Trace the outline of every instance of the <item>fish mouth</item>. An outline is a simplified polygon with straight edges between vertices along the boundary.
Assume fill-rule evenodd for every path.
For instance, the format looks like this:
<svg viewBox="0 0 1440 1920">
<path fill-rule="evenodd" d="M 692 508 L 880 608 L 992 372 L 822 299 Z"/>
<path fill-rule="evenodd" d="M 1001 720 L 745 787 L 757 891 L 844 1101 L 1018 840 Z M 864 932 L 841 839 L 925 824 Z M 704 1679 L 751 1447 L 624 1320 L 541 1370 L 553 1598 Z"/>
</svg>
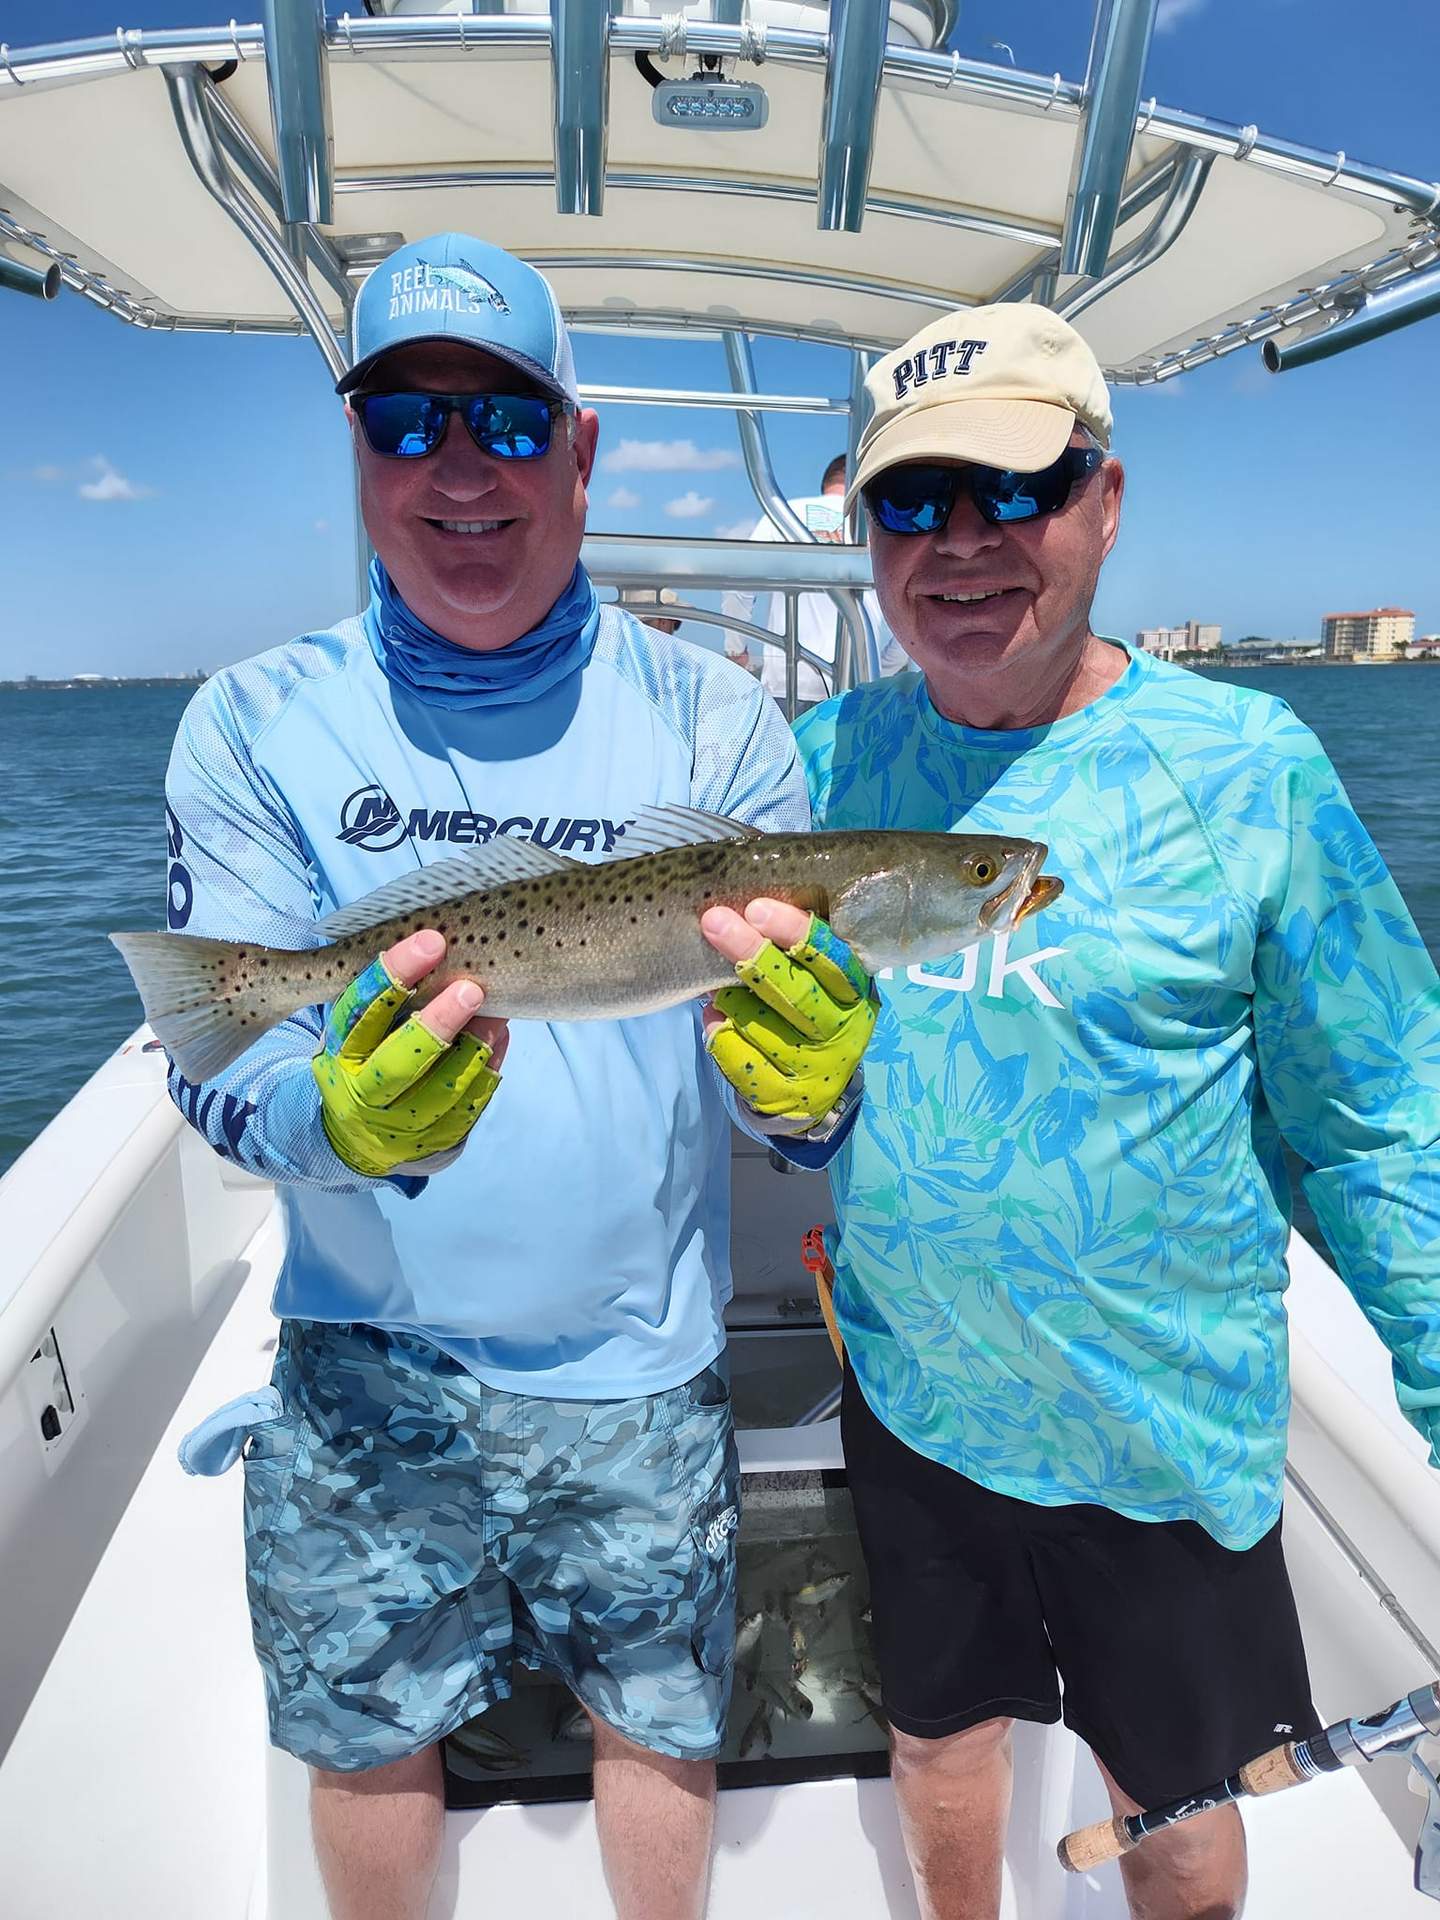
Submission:
<svg viewBox="0 0 1440 1920">
<path fill-rule="evenodd" d="M 1064 892 L 1064 882 L 1056 876 L 1043 874 L 1037 877 L 1015 915 L 1014 925 L 1018 926 L 1025 918 L 1049 905 Z"/>
<path fill-rule="evenodd" d="M 982 906 L 979 917 L 982 928 L 990 932 L 1003 923 L 1008 910 L 1015 908 L 1007 926 L 1011 932 L 1026 918 L 1049 904 L 1063 892 L 1063 880 L 1038 872 L 1048 855 L 1048 846 L 1038 845 L 1022 871 L 1009 885 Z"/>
</svg>

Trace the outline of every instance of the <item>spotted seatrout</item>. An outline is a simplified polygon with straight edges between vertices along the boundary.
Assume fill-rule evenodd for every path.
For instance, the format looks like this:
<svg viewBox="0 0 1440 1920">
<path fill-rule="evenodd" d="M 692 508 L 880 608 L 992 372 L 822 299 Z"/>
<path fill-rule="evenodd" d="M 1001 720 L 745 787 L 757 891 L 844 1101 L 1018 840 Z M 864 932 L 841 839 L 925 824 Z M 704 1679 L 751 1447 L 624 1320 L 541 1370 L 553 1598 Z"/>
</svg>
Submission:
<svg viewBox="0 0 1440 1920">
<path fill-rule="evenodd" d="M 824 915 L 870 971 L 953 954 L 987 935 L 1007 930 L 1061 893 L 1062 881 L 1040 873 L 1048 849 L 1038 842 L 982 835 L 879 830 L 762 834 L 745 824 L 684 807 L 644 808 L 609 861 L 586 864 L 529 842 L 506 839 L 409 873 L 323 920 L 297 925 L 293 949 L 168 934 L 114 933 L 144 1003 L 146 1018 L 185 1078 L 199 1081 L 223 1069 L 272 1026 L 304 1007 L 329 1003 L 385 948 L 422 927 L 436 927 L 448 940 L 444 962 L 418 988 L 422 1004 L 460 975 L 484 987 L 486 1016 L 564 1021 L 633 1017 L 675 1005 L 734 982 L 733 967 L 703 939 L 698 918 L 712 904 L 741 909 L 758 895 L 779 899 Z"/>
</svg>

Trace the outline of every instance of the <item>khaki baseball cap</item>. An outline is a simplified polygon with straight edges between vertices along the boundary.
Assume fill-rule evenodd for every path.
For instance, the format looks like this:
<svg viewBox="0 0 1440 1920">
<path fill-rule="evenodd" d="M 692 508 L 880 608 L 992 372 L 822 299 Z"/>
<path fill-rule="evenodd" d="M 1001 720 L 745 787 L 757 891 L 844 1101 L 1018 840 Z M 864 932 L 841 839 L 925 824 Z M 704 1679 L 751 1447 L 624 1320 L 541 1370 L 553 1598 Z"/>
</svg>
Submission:
<svg viewBox="0 0 1440 1920">
<path fill-rule="evenodd" d="M 857 468 L 846 495 L 847 509 L 865 484 L 887 468 L 912 461 L 945 460 L 972 462 L 1024 472 L 1037 472 L 1059 458 L 1077 424 L 1087 430 L 1108 449 L 1113 419 L 1104 378 L 1092 351 L 1075 329 L 1048 309 L 1036 305 L 1007 303 L 959 310 L 927 326 L 873 367 L 864 383 L 874 409 L 859 442 Z"/>
</svg>

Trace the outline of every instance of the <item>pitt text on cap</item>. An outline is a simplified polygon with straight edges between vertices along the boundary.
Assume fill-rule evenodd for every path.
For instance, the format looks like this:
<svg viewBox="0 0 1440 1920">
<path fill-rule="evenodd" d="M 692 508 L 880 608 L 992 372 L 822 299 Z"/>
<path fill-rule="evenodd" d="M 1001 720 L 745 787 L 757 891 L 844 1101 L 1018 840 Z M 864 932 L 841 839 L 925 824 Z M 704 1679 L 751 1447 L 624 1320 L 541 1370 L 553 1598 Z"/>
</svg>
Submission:
<svg viewBox="0 0 1440 1920">
<path fill-rule="evenodd" d="M 893 370 L 896 401 L 902 400 L 911 387 L 926 384 L 930 379 L 969 374 L 974 357 L 985 350 L 988 341 L 968 338 L 963 340 L 951 339 L 936 343 L 897 363 Z M 955 356 L 954 365 L 950 364 L 951 356 Z"/>
</svg>

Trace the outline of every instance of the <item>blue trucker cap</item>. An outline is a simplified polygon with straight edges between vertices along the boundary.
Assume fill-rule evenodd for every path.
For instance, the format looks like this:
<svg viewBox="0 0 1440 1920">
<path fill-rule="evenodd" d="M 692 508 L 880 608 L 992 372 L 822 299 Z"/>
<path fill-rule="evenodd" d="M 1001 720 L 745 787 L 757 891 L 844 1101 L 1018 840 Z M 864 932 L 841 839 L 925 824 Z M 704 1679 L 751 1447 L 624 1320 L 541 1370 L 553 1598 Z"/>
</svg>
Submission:
<svg viewBox="0 0 1440 1920">
<path fill-rule="evenodd" d="M 579 398 L 571 344 L 554 292 L 544 277 L 524 261 L 494 245 L 453 231 L 419 240 L 396 250 L 372 269 L 362 284 L 352 313 L 352 363 L 336 386 L 341 395 L 356 390 L 379 357 L 406 343 L 453 340 L 480 349 L 511 364 L 555 396 L 578 406 Z"/>
</svg>

